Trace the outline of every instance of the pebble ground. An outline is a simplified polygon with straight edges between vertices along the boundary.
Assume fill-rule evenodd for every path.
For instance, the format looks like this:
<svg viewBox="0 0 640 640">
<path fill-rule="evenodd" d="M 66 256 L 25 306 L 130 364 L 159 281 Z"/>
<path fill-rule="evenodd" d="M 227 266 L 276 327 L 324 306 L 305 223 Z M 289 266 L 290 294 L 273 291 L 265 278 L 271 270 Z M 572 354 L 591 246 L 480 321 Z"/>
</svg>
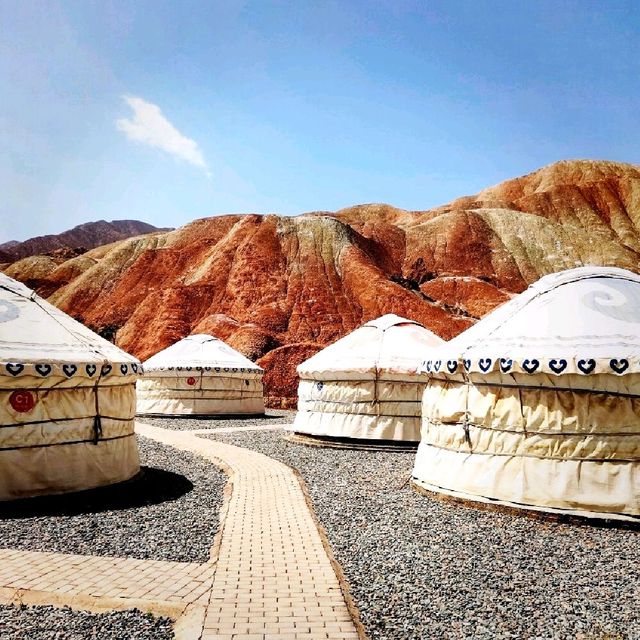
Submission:
<svg viewBox="0 0 640 640">
<path fill-rule="evenodd" d="M 213 465 L 200 457 L 142 438 L 138 438 L 141 463 L 146 468 L 142 479 L 122 486 L 53 499 L 8 503 L 0 508 L 0 538 L 2 546 L 25 550 L 189 562 L 206 562 L 219 524 L 218 516 L 227 477 Z"/>
<path fill-rule="evenodd" d="M 335 555 L 343 569 L 371 640 L 481 639 L 500 638 L 553 640 L 640 639 L 640 532 L 545 522 L 518 516 L 489 512 L 447 503 L 415 493 L 408 485 L 414 453 L 365 452 L 312 447 L 290 443 L 280 431 L 251 432 L 205 436 L 267 454 L 299 470 L 306 482 L 317 514 L 325 528 Z"/>
<path fill-rule="evenodd" d="M 266 414 L 262 416 L 240 417 L 236 416 L 224 417 L 154 417 L 140 416 L 137 420 L 162 428 L 177 430 L 226 429 L 231 429 L 256 426 L 261 426 L 265 427 L 293 422 L 295 412 L 285 410 L 267 409 Z"/>
<path fill-rule="evenodd" d="M 96 614 L 84 611 L 75 611 L 68 608 L 56 608 L 49 606 L 22 607 L 7 605 L 0 605 L 0 639 L 5 640 L 84 640 L 90 639 L 103 640 L 169 640 L 174 638 L 171 619 L 162 617 L 158 618 L 146 613 L 134 610 Z"/>
</svg>

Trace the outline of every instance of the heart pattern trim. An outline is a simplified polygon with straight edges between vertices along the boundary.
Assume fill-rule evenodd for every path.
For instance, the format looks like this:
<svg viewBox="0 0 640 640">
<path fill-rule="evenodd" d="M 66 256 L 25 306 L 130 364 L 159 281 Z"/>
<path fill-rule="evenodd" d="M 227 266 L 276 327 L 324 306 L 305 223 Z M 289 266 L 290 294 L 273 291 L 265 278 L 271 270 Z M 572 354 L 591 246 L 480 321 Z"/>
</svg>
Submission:
<svg viewBox="0 0 640 640">
<path fill-rule="evenodd" d="M 610 366 L 613 371 L 618 374 L 622 374 L 628 369 L 629 365 L 629 361 L 626 359 L 610 359 Z"/>
<path fill-rule="evenodd" d="M 554 373 L 559 374 L 565 370 L 567 366 L 567 361 L 564 359 L 550 359 L 549 362 L 549 367 Z"/>
<path fill-rule="evenodd" d="M 96 374 L 100 365 L 92 363 L 85 364 L 67 363 L 59 363 L 37 362 L 33 364 L 27 364 L 15 362 L 11 362 L 3 364 L 5 372 L 14 377 L 24 374 L 30 373 L 45 378 L 52 375 L 63 375 L 69 379 L 79 373 L 84 374 L 91 378 Z M 116 370 L 126 376 L 129 372 L 134 373 L 142 373 L 143 367 L 138 364 L 133 364 L 123 363 L 116 366 Z M 101 367 L 101 375 L 107 375 L 113 371 L 113 365 L 104 363 Z"/>
<path fill-rule="evenodd" d="M 7 363 L 5 366 L 6 370 L 13 376 L 17 376 L 18 375 L 24 370 L 24 366 L 23 364 L 15 363 Z"/>
<path fill-rule="evenodd" d="M 61 367 L 64 373 L 67 377 L 71 377 L 75 374 L 77 370 L 77 366 L 73 364 L 65 364 Z"/>
<path fill-rule="evenodd" d="M 588 374 L 592 373 L 596 366 L 596 363 L 594 359 L 580 359 L 577 363 L 578 369 L 583 373 L 588 375 Z"/>
</svg>

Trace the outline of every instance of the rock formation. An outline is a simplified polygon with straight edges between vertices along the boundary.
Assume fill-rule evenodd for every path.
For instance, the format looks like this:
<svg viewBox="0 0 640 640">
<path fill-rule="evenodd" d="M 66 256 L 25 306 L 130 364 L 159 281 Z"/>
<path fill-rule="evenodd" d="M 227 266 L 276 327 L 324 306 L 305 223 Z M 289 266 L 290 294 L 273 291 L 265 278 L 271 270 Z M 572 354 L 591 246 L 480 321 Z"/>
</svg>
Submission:
<svg viewBox="0 0 640 640">
<path fill-rule="evenodd" d="M 40 255 L 48 255 L 55 251 L 63 257 L 66 251 L 68 257 L 95 247 L 111 243 L 134 236 L 159 231 L 165 231 L 169 229 L 160 229 L 144 222 L 133 220 L 117 220 L 109 222 L 101 220 L 79 225 L 60 234 L 48 235 L 35 237 L 22 242 L 10 241 L 0 245 L 0 262 L 15 261 L 26 257 Z"/>
<path fill-rule="evenodd" d="M 118 345 L 143 360 L 189 333 L 213 333 L 264 366 L 266 391 L 271 406 L 287 406 L 295 402 L 295 366 L 321 348 L 374 317 L 393 312 L 419 321 L 446 339 L 455 336 L 479 318 L 546 273 L 583 264 L 614 265 L 640 271 L 640 168 L 612 162 L 573 161 L 561 162 L 429 211 L 403 211 L 387 205 L 361 205 L 333 213 L 316 212 L 295 217 L 232 215 L 197 220 L 177 230 L 124 239 L 61 262 L 41 256 L 23 259 L 6 268 L 6 272 L 35 286 L 55 304 L 106 336 L 114 337 Z"/>
</svg>

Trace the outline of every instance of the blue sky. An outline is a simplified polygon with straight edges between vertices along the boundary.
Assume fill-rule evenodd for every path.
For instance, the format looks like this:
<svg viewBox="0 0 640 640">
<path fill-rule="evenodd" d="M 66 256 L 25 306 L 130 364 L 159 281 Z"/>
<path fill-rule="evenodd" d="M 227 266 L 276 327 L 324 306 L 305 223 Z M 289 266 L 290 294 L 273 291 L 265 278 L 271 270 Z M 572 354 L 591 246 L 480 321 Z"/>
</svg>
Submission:
<svg viewBox="0 0 640 640">
<path fill-rule="evenodd" d="M 0 241 L 58 232 L 88 220 L 132 218 L 175 227 L 199 217 L 234 212 L 295 214 L 313 210 L 332 210 L 363 202 L 387 202 L 407 209 L 426 209 L 561 159 L 591 158 L 640 163 L 640 3 L 633 1 L 417 1 L 217 2 L 0 0 L 0 218 Z"/>
</svg>

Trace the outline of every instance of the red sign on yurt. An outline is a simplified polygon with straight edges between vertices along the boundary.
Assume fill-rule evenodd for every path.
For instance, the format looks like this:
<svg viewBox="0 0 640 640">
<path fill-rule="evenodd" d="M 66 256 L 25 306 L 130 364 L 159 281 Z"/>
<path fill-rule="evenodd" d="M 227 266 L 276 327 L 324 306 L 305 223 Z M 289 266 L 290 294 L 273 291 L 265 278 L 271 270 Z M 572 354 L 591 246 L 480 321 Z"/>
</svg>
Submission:
<svg viewBox="0 0 640 640">
<path fill-rule="evenodd" d="M 192 377 L 188 377 L 187 380 L 186 379 L 188 385 L 192 386 L 196 384 L 196 378 Z"/>
<path fill-rule="evenodd" d="M 14 410 L 20 413 L 25 413 L 31 411 L 35 405 L 35 397 L 31 392 L 23 390 L 16 390 L 9 396 L 9 402 Z"/>
</svg>

